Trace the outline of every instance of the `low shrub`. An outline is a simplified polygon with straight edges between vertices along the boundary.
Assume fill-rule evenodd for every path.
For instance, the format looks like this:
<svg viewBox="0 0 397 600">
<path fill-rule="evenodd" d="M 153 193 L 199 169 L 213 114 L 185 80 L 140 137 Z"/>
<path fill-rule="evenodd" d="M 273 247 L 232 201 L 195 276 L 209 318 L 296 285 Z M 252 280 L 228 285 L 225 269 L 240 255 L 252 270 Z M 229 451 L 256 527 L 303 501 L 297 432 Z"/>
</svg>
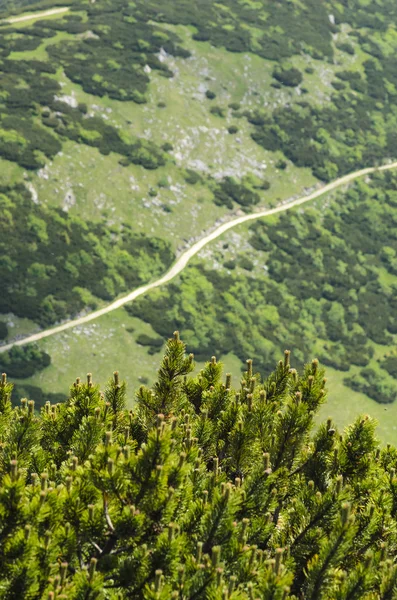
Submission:
<svg viewBox="0 0 397 600">
<path fill-rule="evenodd" d="M 0 518 L 1 536 L 0 588 L 4 598 L 55 598 L 107 600 L 232 599 L 392 598 L 397 581 L 394 559 L 396 543 L 395 487 L 396 449 L 389 445 L 381 450 L 375 436 L 375 422 L 367 416 L 359 417 L 341 433 L 331 417 L 314 429 L 316 415 L 326 399 L 324 372 L 315 359 L 299 374 L 291 365 L 288 351 L 273 372 L 262 381 L 249 359 L 237 393 L 232 387 L 230 375 L 222 376 L 222 366 L 214 357 L 193 377 L 194 362 L 177 335 L 168 342 L 154 387 L 140 386 L 133 411 L 126 410 L 126 387 L 116 371 L 102 394 L 89 373 L 86 382 L 75 381 L 65 402 L 45 405 L 37 415 L 33 401 L 22 400 L 19 407 L 11 407 L 12 386 L 4 374 L 0 383 L 0 434 L 2 439 L 0 469 Z"/>
</svg>

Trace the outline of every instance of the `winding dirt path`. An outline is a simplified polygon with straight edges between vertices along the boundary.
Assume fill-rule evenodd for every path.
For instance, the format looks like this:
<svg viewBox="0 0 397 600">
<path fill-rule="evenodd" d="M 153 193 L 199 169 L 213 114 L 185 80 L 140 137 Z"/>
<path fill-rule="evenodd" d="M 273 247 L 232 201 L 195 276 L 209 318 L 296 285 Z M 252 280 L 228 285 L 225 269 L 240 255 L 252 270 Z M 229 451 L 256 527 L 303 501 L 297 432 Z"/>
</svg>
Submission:
<svg viewBox="0 0 397 600">
<path fill-rule="evenodd" d="M 116 300 L 104 308 L 92 312 L 84 316 L 64 323 L 58 326 L 40 332 L 0 347 L 0 352 L 8 351 L 12 346 L 19 346 L 40 340 L 74 327 L 91 321 L 119 308 L 151 290 L 167 283 L 182 272 L 192 257 L 196 255 L 203 247 L 223 234 L 230 229 L 246 222 L 286 211 L 294 207 L 304 204 L 353 181 L 365 175 L 397 168 L 397 161 L 380 167 L 370 167 L 349 174 L 326 185 L 307 196 L 301 197 L 283 205 L 236 218 L 221 225 L 183 252 L 167 273 L 157 280 L 136 289 L 127 295 Z"/>
<path fill-rule="evenodd" d="M 46 11 L 36 13 L 32 13 L 28 15 L 25 15 L 17 17 L 11 17 L 0 21 L 0 25 L 5 24 L 11 24 L 30 20 L 34 19 L 38 19 L 63 13 L 69 11 L 69 7 L 59 7 L 61 8 L 50 9 Z"/>
</svg>

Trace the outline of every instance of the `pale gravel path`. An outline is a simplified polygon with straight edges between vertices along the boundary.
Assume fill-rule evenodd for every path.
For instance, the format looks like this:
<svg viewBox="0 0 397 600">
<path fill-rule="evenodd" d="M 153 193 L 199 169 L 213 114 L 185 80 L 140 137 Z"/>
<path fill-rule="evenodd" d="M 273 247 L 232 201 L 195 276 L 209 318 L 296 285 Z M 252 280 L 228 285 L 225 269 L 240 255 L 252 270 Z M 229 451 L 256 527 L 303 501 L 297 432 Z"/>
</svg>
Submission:
<svg viewBox="0 0 397 600">
<path fill-rule="evenodd" d="M 0 24 L 11 24 L 25 21 L 29 20 L 36 19 L 63 13 L 69 11 L 69 7 L 62 7 L 58 8 L 52 9 L 42 12 L 34 13 L 18 17 L 13 17 L 2 20 L 0 20 Z"/>
<path fill-rule="evenodd" d="M 372 167 L 353 172 L 326 185 L 307 196 L 302 197 L 280 206 L 236 218 L 220 226 L 197 242 L 182 254 L 167 273 L 159 279 L 151 283 L 136 289 L 127 295 L 113 302 L 107 306 L 82 317 L 66 322 L 60 325 L 16 341 L 0 347 L 0 352 L 6 351 L 14 346 L 20 346 L 37 341 L 82 324 L 87 323 L 119 308 L 151 290 L 167 283 L 183 271 L 190 259 L 194 256 L 206 245 L 217 238 L 230 229 L 246 222 L 268 216 L 286 211 L 291 208 L 304 204 L 355 180 L 365 175 L 397 168 L 397 161 L 380 167 Z"/>
</svg>

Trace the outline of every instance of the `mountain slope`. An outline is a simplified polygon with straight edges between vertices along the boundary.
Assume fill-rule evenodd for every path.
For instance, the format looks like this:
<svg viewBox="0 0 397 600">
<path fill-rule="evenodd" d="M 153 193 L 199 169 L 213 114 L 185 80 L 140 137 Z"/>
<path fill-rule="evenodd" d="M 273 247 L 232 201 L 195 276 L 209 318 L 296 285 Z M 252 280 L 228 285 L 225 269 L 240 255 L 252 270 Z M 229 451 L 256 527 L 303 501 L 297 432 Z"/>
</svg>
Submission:
<svg viewBox="0 0 397 600">
<path fill-rule="evenodd" d="M 3 206 L 10 214 L 2 223 L 10 240 L 18 238 L 24 257 L 19 263 L 9 241 L 2 246 L 5 293 L 2 298 L 8 340 L 101 303 L 164 270 L 171 257 L 219 221 L 239 212 L 275 205 L 318 183 L 371 164 L 379 164 L 396 156 L 396 78 L 393 60 L 396 48 L 394 29 L 396 7 L 390 2 L 295 2 L 282 3 L 229 0 L 218 3 L 137 1 L 133 3 L 97 1 L 74 4 L 65 16 L 0 27 L 1 82 L 0 179 Z M 393 239 L 389 239 L 382 265 L 369 255 L 366 285 L 374 274 L 386 297 L 395 284 Z M 228 280 L 229 272 L 238 273 L 244 290 L 250 286 L 250 270 L 239 266 L 239 253 L 230 246 L 217 261 L 218 277 Z M 135 332 L 126 334 L 124 344 L 131 349 L 133 359 L 143 363 L 150 347 L 137 343 L 143 334 L 157 340 L 149 318 L 147 324 L 133 317 Z M 51 344 L 53 364 L 28 382 L 48 388 L 50 380 L 62 373 L 62 342 Z M 238 319 L 225 328 L 225 351 L 247 336 L 245 323 Z M 177 291 L 173 301 L 194 315 L 202 301 L 191 293 L 184 299 Z M 261 249 L 247 247 L 244 265 L 268 260 Z M 282 277 L 286 295 L 291 279 L 277 257 L 271 277 Z M 149 248 L 152 237 L 168 256 L 165 261 Z M 103 258 L 94 237 L 107 229 Z M 321 309 L 315 326 L 325 332 L 327 319 Z M 196 339 L 185 324 L 181 325 L 196 346 L 203 337 L 198 328 Z M 82 362 L 95 352 L 88 344 L 80 349 Z M 99 325 L 99 346 L 110 334 L 106 326 Z M 285 348 L 291 334 L 280 329 L 279 343 Z M 141 249 L 125 240 L 137 240 L 138 232 L 146 237 Z M 340 302 L 321 288 L 321 302 Z M 128 322 L 124 312 L 113 317 L 117 327 Z M 228 308 L 223 294 L 217 294 L 221 314 Z M 341 368 L 343 351 L 339 347 L 333 364 Z M 376 359 L 388 351 L 389 344 L 375 348 Z M 376 303 L 368 302 L 368 320 L 373 320 Z M 347 337 L 363 335 L 347 323 Z M 289 225 L 283 221 L 281 239 L 288 235 Z M 354 385 L 367 392 L 371 389 L 361 380 Z M 254 335 L 246 341 L 249 348 L 255 348 Z M 302 362 L 310 347 L 302 343 Z M 313 316 L 304 314 L 303 320 L 308 327 Z M 358 349 L 365 354 L 366 342 L 358 342 Z M 69 235 L 68 230 L 85 231 L 84 235 Z M 370 190 L 371 204 L 380 201 Z M 396 210 L 390 203 L 390 224 Z M 360 311 L 360 301 L 352 299 L 353 305 Z M 366 236 L 377 230 L 377 220 Z M 181 318 L 183 310 L 167 319 Z M 32 194 L 30 202 L 21 184 Z M 378 218 L 373 210 L 367 219 Z"/>
</svg>

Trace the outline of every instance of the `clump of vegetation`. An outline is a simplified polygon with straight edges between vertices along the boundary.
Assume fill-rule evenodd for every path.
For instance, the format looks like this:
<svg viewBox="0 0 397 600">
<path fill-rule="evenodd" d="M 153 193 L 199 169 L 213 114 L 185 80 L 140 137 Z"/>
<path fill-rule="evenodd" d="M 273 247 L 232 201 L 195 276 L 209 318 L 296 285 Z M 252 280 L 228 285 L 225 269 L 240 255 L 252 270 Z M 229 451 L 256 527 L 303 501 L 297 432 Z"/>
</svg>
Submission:
<svg viewBox="0 0 397 600">
<path fill-rule="evenodd" d="M 159 188 L 168 188 L 170 184 L 169 181 L 168 177 L 165 175 L 159 179 L 159 180 L 157 184 Z"/>
<path fill-rule="evenodd" d="M 174 146 L 169 142 L 166 142 L 162 147 L 163 151 L 166 152 L 170 152 L 174 150 Z"/>
<path fill-rule="evenodd" d="M 273 73 L 273 77 L 280 83 L 285 86 L 290 87 L 297 87 L 303 81 L 303 77 L 301 72 L 296 68 L 292 67 L 290 68 L 286 68 L 282 69 L 276 68 Z"/>
<path fill-rule="evenodd" d="M 8 334 L 8 329 L 7 324 L 2 321 L 0 321 L 0 340 L 3 340 L 7 338 Z"/>
<path fill-rule="evenodd" d="M 257 204 L 260 200 L 260 196 L 246 185 L 240 183 L 235 179 L 230 177 L 226 177 L 217 186 L 214 192 L 215 204 L 220 205 L 224 205 L 231 209 L 233 206 L 233 201 L 243 206 L 249 206 Z"/>
<path fill-rule="evenodd" d="M 346 88 L 346 84 L 341 81 L 336 80 L 330 83 L 335 90 L 339 91 L 347 89 Z"/>
<path fill-rule="evenodd" d="M 384 379 L 381 372 L 377 372 L 374 368 L 366 367 L 356 374 L 349 378 L 346 378 L 345 383 L 354 390 L 361 392 L 367 395 L 371 398 L 380 403 L 385 404 L 394 402 L 397 398 L 397 384 L 391 382 Z"/>
<path fill-rule="evenodd" d="M 140 334 L 137 338 L 137 343 L 142 346 L 148 347 L 149 354 L 155 354 L 161 349 L 164 344 L 164 339 L 160 337 L 153 337 L 146 334 Z"/>
<path fill-rule="evenodd" d="M 237 126 L 233 125 L 228 127 L 228 133 L 233 135 L 237 133 L 238 133 L 239 130 Z"/>
<path fill-rule="evenodd" d="M 1 547 L 0 588 L 6 597 L 69 598 L 159 600 L 178 598 L 248 600 L 252 598 L 345 598 L 393 595 L 397 587 L 397 573 L 393 561 L 396 532 L 394 508 L 396 451 L 391 445 L 381 450 L 375 437 L 375 423 L 369 416 L 359 417 L 341 434 L 330 417 L 313 433 L 314 417 L 326 398 L 324 372 L 315 359 L 299 374 L 291 365 L 288 350 L 268 378 L 261 380 L 249 359 L 238 391 L 233 390 L 230 375 L 222 376 L 222 365 L 213 356 L 197 376 L 191 375 L 195 363 L 176 332 L 168 344 L 153 388 L 140 387 L 133 412 L 126 410 L 126 387 L 116 371 L 102 394 L 89 373 L 86 382 L 76 379 L 65 402 L 45 405 L 37 415 L 34 402 L 24 399 L 13 409 L 10 399 L 13 387 L 4 374 L 0 383 L 0 432 L 2 443 L 0 470 L 0 525 L 3 542 Z"/>
<path fill-rule="evenodd" d="M 214 106 L 210 108 L 210 113 L 216 116 L 223 118 L 226 116 L 225 109 L 219 106 Z"/>
<path fill-rule="evenodd" d="M 236 261 L 231 259 L 225 261 L 224 264 L 225 269 L 230 270 L 234 270 L 236 267 Z"/>
<path fill-rule="evenodd" d="M 343 42 L 336 45 L 338 49 L 350 55 L 354 55 L 355 54 L 355 50 L 353 45 L 351 43 L 347 42 Z"/>
<path fill-rule="evenodd" d="M 216 93 L 210 90 L 207 90 L 205 94 L 208 99 L 211 100 L 215 99 L 216 97 Z"/>
<path fill-rule="evenodd" d="M 254 263 L 246 256 L 241 256 L 238 261 L 239 266 L 244 269 L 248 271 L 253 271 L 254 267 Z"/>
<path fill-rule="evenodd" d="M 381 367 L 397 380 L 397 352 L 395 351 L 391 353 L 383 358 L 380 362 Z"/>
<path fill-rule="evenodd" d="M 14 346 L 8 351 L 0 352 L 0 370 L 5 371 L 12 377 L 18 379 L 25 379 L 31 376 L 47 367 L 51 364 L 51 356 L 37 347 L 37 346 L 31 344 L 24 346 Z"/>
<path fill-rule="evenodd" d="M 203 181 L 203 179 L 201 175 L 196 171 L 192 169 L 186 169 L 184 173 L 184 178 L 187 184 L 194 185 L 198 183 Z"/>
</svg>

